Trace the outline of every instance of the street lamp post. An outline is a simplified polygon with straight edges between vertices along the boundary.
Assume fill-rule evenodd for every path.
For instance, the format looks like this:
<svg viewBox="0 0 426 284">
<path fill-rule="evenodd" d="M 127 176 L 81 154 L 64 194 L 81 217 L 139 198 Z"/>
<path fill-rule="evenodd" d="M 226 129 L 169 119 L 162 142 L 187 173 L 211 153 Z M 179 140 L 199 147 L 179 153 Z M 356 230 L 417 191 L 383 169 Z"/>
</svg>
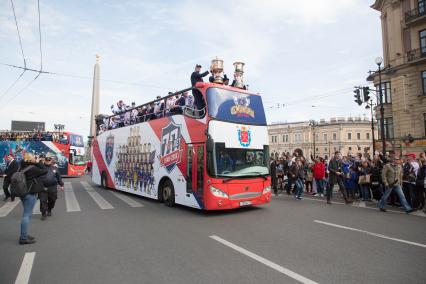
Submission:
<svg viewBox="0 0 426 284">
<path fill-rule="evenodd" d="M 317 126 L 317 122 L 316 124 L 315 120 L 310 120 L 309 125 L 310 126 L 312 127 L 313 137 L 313 158 L 316 159 L 316 142 L 315 127 Z"/>
<path fill-rule="evenodd" d="M 385 137 L 384 120 L 384 114 L 383 95 L 382 90 L 381 71 L 381 64 L 383 63 L 383 59 L 381 57 L 377 57 L 375 61 L 378 66 L 379 80 L 379 91 L 380 111 L 380 122 L 382 146 L 382 153 L 385 154 L 386 152 L 386 141 Z"/>
<path fill-rule="evenodd" d="M 372 138 L 372 148 L 373 158 L 375 154 L 375 133 L 374 122 L 373 111 L 373 107 L 374 105 L 372 100 L 370 100 L 367 104 L 366 109 L 370 109 L 371 113 L 371 120 Z"/>
</svg>

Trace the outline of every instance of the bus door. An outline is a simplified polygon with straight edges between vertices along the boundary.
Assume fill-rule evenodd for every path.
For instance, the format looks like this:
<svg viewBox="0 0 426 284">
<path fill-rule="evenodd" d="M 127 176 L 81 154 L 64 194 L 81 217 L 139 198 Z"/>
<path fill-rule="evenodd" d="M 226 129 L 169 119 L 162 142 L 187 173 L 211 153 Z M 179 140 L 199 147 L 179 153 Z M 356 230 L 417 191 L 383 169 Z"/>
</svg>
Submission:
<svg viewBox="0 0 426 284">
<path fill-rule="evenodd" d="M 201 204 L 203 204 L 203 199 L 204 191 L 203 193 L 204 177 L 204 144 L 195 144 L 187 144 L 187 175 L 186 179 L 187 183 L 187 197 L 191 193 L 195 194 L 194 195 Z"/>
</svg>

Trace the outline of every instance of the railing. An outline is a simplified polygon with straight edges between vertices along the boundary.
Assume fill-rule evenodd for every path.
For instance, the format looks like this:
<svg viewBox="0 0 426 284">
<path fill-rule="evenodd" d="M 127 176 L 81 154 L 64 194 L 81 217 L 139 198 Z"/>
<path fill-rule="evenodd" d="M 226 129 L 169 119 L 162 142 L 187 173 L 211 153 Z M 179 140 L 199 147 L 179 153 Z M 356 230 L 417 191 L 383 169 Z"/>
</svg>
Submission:
<svg viewBox="0 0 426 284">
<path fill-rule="evenodd" d="M 178 95 L 182 95 L 194 88 L 189 88 L 173 93 L 167 96 L 136 107 L 135 108 L 127 109 L 120 113 L 114 114 L 110 116 L 103 116 L 101 115 L 96 117 L 98 134 L 103 132 L 109 130 L 152 120 L 179 114 L 182 115 L 197 119 L 205 117 L 206 111 L 206 106 L 200 109 L 187 106 L 177 106 L 173 109 L 167 109 L 167 102 L 168 98 Z M 160 110 L 154 111 L 156 103 L 164 106 Z M 134 110 L 138 110 L 137 114 L 133 114 Z M 195 103 L 196 98 L 193 98 Z M 142 110 L 142 112 L 138 111 Z"/>
<path fill-rule="evenodd" d="M 420 8 L 422 9 L 416 8 L 413 9 L 405 13 L 405 22 L 408 23 L 409 23 L 416 19 L 426 15 L 426 8 Z"/>
<path fill-rule="evenodd" d="M 424 58 L 426 57 L 426 48 L 417 48 L 419 49 L 414 49 L 408 52 L 407 53 L 407 62 L 411 62 L 419 59 Z"/>
</svg>

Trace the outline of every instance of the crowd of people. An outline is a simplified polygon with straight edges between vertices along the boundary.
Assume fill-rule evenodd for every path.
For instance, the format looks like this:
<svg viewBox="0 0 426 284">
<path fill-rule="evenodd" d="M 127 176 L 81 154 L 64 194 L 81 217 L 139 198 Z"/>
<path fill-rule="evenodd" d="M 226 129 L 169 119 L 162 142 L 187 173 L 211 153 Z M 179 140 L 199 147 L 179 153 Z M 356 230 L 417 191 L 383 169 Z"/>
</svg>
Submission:
<svg viewBox="0 0 426 284">
<path fill-rule="evenodd" d="M 29 224 L 33 209 L 36 203 L 37 197 L 40 199 L 40 204 L 41 220 L 46 220 L 48 216 L 52 216 L 52 211 L 55 205 L 57 198 L 57 190 L 58 184 L 63 189 L 64 184 L 53 157 L 44 155 L 36 156 L 31 153 L 25 153 L 23 160 L 18 162 L 12 154 L 6 155 L 7 165 L 4 175 L 3 188 L 5 196 L 3 201 L 7 201 L 10 197 L 12 203 L 17 196 L 21 199 L 24 211 L 21 223 L 21 230 L 19 240 L 19 244 L 23 245 L 28 244 L 32 244 L 36 242 L 35 238 L 28 233 Z"/>
<path fill-rule="evenodd" d="M 68 144 L 68 138 L 62 133 L 53 132 L 45 131 L 39 131 L 33 130 L 35 131 L 0 131 L 0 141 L 52 141 L 63 144 Z"/>
<path fill-rule="evenodd" d="M 168 96 L 161 98 L 161 96 L 157 96 L 156 100 L 150 103 L 136 107 L 134 102 L 130 105 L 128 105 L 121 100 L 116 103 L 116 105 L 111 105 L 112 116 L 104 117 L 98 127 L 100 133 L 106 130 L 113 129 L 151 120 L 178 114 L 182 114 L 184 113 L 192 115 L 196 115 L 196 110 L 194 107 L 194 96 L 188 92 L 176 93 L 169 92 Z"/>
<path fill-rule="evenodd" d="M 425 153 L 421 153 L 418 157 L 414 152 L 401 157 L 396 156 L 394 151 L 390 151 L 388 155 L 376 155 L 372 157 L 360 155 L 342 157 L 339 151 L 329 161 L 320 157 L 313 157 L 309 160 L 296 152 L 291 155 L 289 153 L 276 157 L 271 158 L 270 168 L 272 180 L 272 187 L 276 195 L 283 191 L 290 195 L 294 193 L 294 198 L 301 200 L 303 193 L 310 195 L 315 195 L 322 198 L 326 198 L 328 204 L 331 204 L 333 189 L 337 184 L 345 202 L 349 204 L 356 200 L 368 202 L 377 202 L 380 210 L 384 212 L 387 204 L 394 206 L 402 206 L 407 213 L 422 209 L 426 212 L 425 200 L 426 196 L 426 162 Z"/>
</svg>

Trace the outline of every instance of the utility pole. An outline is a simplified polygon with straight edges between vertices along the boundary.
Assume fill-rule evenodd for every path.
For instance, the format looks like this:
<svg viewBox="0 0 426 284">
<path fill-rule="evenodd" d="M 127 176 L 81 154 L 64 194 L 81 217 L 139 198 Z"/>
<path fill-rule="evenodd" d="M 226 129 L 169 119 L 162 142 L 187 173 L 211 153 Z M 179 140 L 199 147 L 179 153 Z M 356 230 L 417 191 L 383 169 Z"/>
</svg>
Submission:
<svg viewBox="0 0 426 284">
<path fill-rule="evenodd" d="M 383 97 L 382 86 L 381 73 L 382 69 L 381 68 L 381 64 L 383 63 L 383 59 L 381 57 L 377 57 L 375 61 L 378 66 L 379 82 L 379 91 L 380 111 L 380 128 L 381 132 L 382 148 L 382 153 L 385 154 L 386 152 L 386 140 L 385 136 L 384 119 L 384 112 Z"/>
<path fill-rule="evenodd" d="M 375 154 L 375 130 L 374 123 L 373 108 L 374 104 L 372 98 L 367 104 L 366 109 L 370 109 L 371 113 L 371 120 L 372 138 L 372 150 L 373 156 L 372 154 L 373 158 Z"/>
</svg>

